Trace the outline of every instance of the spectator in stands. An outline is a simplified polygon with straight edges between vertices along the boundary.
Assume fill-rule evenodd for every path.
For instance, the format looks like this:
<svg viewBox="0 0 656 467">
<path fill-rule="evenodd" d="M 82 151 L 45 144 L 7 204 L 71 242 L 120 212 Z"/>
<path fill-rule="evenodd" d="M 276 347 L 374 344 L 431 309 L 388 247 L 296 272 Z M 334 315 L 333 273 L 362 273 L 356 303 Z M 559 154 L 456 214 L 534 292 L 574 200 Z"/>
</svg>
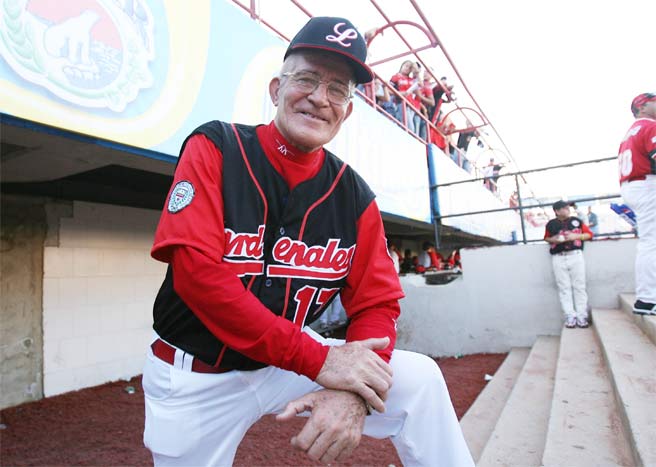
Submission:
<svg viewBox="0 0 656 467">
<path fill-rule="evenodd" d="M 401 274 L 405 274 L 415 272 L 414 258 L 410 249 L 405 249 L 403 259 L 400 266 L 400 270 Z"/>
<path fill-rule="evenodd" d="M 460 132 L 458 138 L 456 145 L 457 150 L 452 150 L 451 155 L 452 159 L 460 166 L 464 168 L 465 166 L 465 161 L 469 162 L 466 158 L 466 154 L 471 140 L 476 136 L 478 136 L 478 131 L 475 129 L 473 129 L 473 124 L 468 120 L 466 120 L 467 128 L 472 128 L 472 129 L 466 129 Z"/>
<path fill-rule="evenodd" d="M 431 120 L 434 114 L 435 107 L 436 103 L 433 93 L 433 89 L 437 83 L 434 80 L 432 74 L 426 71 L 423 77 L 423 87 L 428 88 L 427 90 L 430 95 L 430 100 L 422 100 L 422 104 L 425 106 L 426 114 L 426 119 Z"/>
<path fill-rule="evenodd" d="M 478 132 L 477 129 L 473 128 L 473 124 L 467 119 L 466 122 L 467 128 L 460 132 L 456 146 L 464 152 L 466 153 L 469 146 L 470 141 L 476 136 L 478 136 Z"/>
<path fill-rule="evenodd" d="M 397 274 L 400 273 L 400 266 L 403 259 L 400 252 L 396 246 L 396 245 L 388 241 L 388 252 L 393 262 Z"/>
<path fill-rule="evenodd" d="M 597 214 L 592 211 L 592 207 L 588 205 L 588 216 L 587 214 L 588 221 L 588 225 L 594 236 L 598 236 L 598 219 Z"/>
<path fill-rule="evenodd" d="M 477 135 L 475 130 L 471 130 L 469 131 L 461 131 L 458 138 L 457 147 L 463 151 L 466 152 L 470 142 L 473 137 Z"/>
<path fill-rule="evenodd" d="M 450 134 L 455 130 L 455 126 L 451 120 L 449 116 L 441 120 L 437 126 L 438 132 L 432 128 L 430 130 L 431 142 L 438 146 L 445 154 L 450 154 L 451 148 L 450 138 Z"/>
<path fill-rule="evenodd" d="M 397 107 L 390 93 L 389 89 L 379 78 L 375 78 L 371 83 L 363 84 L 359 84 L 355 87 L 369 99 L 374 101 L 374 98 L 377 105 L 393 117 L 396 118 L 397 111 Z"/>
<path fill-rule="evenodd" d="M 516 211 L 519 206 L 519 196 L 517 192 L 518 191 L 513 191 L 509 198 L 509 207 L 514 208 Z"/>
<path fill-rule="evenodd" d="M 462 158 L 462 168 L 466 171 L 470 173 L 472 172 L 472 166 L 468 158 L 465 156 L 466 157 Z"/>
<path fill-rule="evenodd" d="M 460 255 L 460 250 L 458 249 L 454 249 L 448 259 L 448 267 L 451 269 L 456 270 L 462 270 L 461 260 Z"/>
<path fill-rule="evenodd" d="M 439 81 L 433 88 L 433 94 L 435 105 L 431 119 L 435 125 L 440 120 L 439 115 L 441 108 L 441 104 L 446 101 L 446 103 L 455 101 L 455 95 L 452 91 L 454 86 L 449 84 L 446 76 L 442 76 Z"/>
<path fill-rule="evenodd" d="M 494 193 L 492 178 L 494 173 L 494 158 L 490 158 L 488 165 L 483 168 L 483 174 L 484 180 L 483 182 L 487 189 Z"/>
<path fill-rule="evenodd" d="M 363 35 L 367 44 L 367 52 L 366 63 L 370 66 L 380 58 L 379 52 L 379 41 L 374 42 L 375 37 L 384 35 L 384 31 L 377 32 L 379 28 L 375 27 L 366 31 Z"/>
<path fill-rule="evenodd" d="M 395 117 L 397 113 L 397 107 L 394 100 L 390 94 L 388 87 L 378 78 L 376 78 L 374 83 L 375 89 L 375 95 L 376 103 L 384 110 L 389 114 Z"/>
<path fill-rule="evenodd" d="M 545 228 L 544 240 L 549 243 L 553 269 L 562 309 L 565 316 L 565 327 L 570 328 L 579 327 L 583 328 L 588 327 L 588 303 L 585 278 L 585 264 L 582 250 L 584 241 L 592 239 L 593 235 L 588 226 L 578 218 L 570 216 L 570 204 L 561 200 L 553 204 L 553 208 L 556 218 L 549 221 Z"/>
<path fill-rule="evenodd" d="M 425 72 L 420 85 L 415 94 L 419 101 L 420 106 L 419 113 L 429 120 L 433 112 L 435 105 L 435 101 L 433 95 L 433 85 L 432 78 L 428 72 Z M 426 120 L 422 119 L 418 113 L 415 117 L 415 128 L 418 128 L 418 135 L 424 140 L 426 140 L 427 134 L 427 129 Z"/>
<path fill-rule="evenodd" d="M 491 179 L 492 183 L 492 190 L 495 194 L 496 193 L 498 189 L 498 182 L 499 176 L 501 171 L 505 165 L 504 163 L 494 163 L 493 166 L 492 171 L 492 175 Z M 494 162 L 493 158 L 492 161 Z"/>
<path fill-rule="evenodd" d="M 391 83 L 399 93 L 411 103 L 406 102 L 396 97 L 397 112 L 396 115 L 397 120 L 405 125 L 414 133 L 416 133 L 414 126 L 414 118 L 415 112 L 412 103 L 414 92 L 418 87 L 417 78 L 417 68 L 415 63 L 410 60 L 406 60 L 402 64 L 399 70 L 390 80 Z"/>
<path fill-rule="evenodd" d="M 443 270 L 444 259 L 441 255 L 435 248 L 435 244 L 431 242 L 427 241 L 422 244 L 422 250 L 423 250 L 418 259 L 418 263 L 416 267 L 417 272 L 422 273 L 429 270 Z"/>
</svg>

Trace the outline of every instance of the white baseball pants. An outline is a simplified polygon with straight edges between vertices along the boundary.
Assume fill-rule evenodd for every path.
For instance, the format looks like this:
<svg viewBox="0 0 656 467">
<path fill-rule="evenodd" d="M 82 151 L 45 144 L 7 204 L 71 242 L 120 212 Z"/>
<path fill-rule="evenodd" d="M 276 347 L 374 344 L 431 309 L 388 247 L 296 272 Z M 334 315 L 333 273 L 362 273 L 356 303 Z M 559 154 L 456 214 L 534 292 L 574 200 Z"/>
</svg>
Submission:
<svg viewBox="0 0 656 467">
<path fill-rule="evenodd" d="M 227 466 L 232 465 L 237 448 L 249 428 L 263 415 L 280 413 L 289 402 L 307 393 L 322 389 L 318 384 L 303 376 L 273 366 L 254 371 L 235 371 L 219 374 L 194 373 L 169 365 L 153 355 L 149 348 L 143 375 L 146 412 L 144 444 L 152 451 L 155 466 Z M 413 352 L 394 350 L 391 362 L 394 373 L 394 384 L 390 391 L 384 414 L 374 413 L 366 418 L 364 434 L 379 439 L 390 437 L 404 466 L 441 466 L 464 467 L 475 465 L 465 442 L 442 375 L 438 367 L 431 358 Z M 345 341 L 335 339 L 326 339 L 306 328 L 317 340 L 336 346 Z M 293 449 L 287 445 L 279 449 Z"/>
<path fill-rule="evenodd" d="M 552 264 L 562 310 L 566 318 L 587 318 L 587 307 L 588 301 L 586 289 L 586 279 L 585 264 L 582 250 L 573 250 L 560 254 L 552 255 Z"/>
<path fill-rule="evenodd" d="M 636 255 L 635 270 L 636 294 L 637 299 L 650 303 L 656 303 L 656 175 L 648 175 L 645 180 L 626 182 L 621 185 L 621 194 L 625 202 L 636 214 L 638 234 L 639 238 Z"/>
</svg>

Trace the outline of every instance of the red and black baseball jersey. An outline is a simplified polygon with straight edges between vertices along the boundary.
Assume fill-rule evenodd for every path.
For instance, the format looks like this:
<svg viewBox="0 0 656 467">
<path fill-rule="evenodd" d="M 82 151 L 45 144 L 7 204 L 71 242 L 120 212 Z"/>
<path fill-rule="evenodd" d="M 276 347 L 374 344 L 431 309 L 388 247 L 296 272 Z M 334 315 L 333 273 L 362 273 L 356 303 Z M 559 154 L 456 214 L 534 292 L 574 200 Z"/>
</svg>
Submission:
<svg viewBox="0 0 656 467">
<path fill-rule="evenodd" d="M 383 243 L 385 258 L 378 255 L 370 261 L 375 282 L 368 281 L 354 257 L 363 246 L 361 255 L 368 255 L 367 246 L 360 245 L 365 237 L 360 224 L 375 205 L 373 194 L 364 181 L 347 165 L 327 151 L 312 156 L 311 177 L 291 186 L 280 172 L 298 169 L 287 160 L 284 167 L 274 167 L 257 136 L 269 134 L 262 128 L 213 122 L 198 128 L 185 143 L 172 189 L 156 235 L 153 257 L 172 263 L 156 300 L 154 310 L 155 329 L 161 337 L 207 363 L 225 368 L 254 369 L 271 364 L 311 376 L 316 375 L 328 351 L 299 331 L 301 327 L 317 318 L 339 290 L 345 289 L 341 299 L 356 321 L 366 314 L 367 306 L 377 308 L 387 336 L 398 313 L 398 305 L 386 305 L 386 301 L 395 301 L 402 296 L 397 277 L 387 275 L 393 268 L 382 239 L 371 238 L 372 245 Z M 187 292 L 188 304 L 178 291 L 205 279 L 201 274 L 205 267 L 208 275 L 216 275 L 216 290 Z M 275 133 L 265 142 L 283 157 L 288 147 L 279 134 Z M 185 245 L 186 254 L 195 258 L 169 258 L 170 245 Z M 186 146 L 198 145 L 199 134 L 214 148 L 194 150 L 187 156 Z M 355 280 L 372 288 L 354 293 L 353 269 L 357 270 Z M 180 274 L 176 267 L 186 269 L 195 279 Z M 366 303 L 374 292 L 379 294 L 377 301 Z M 353 337 L 364 338 L 358 329 L 355 324 Z M 197 157 L 196 163 L 190 163 L 185 157 Z M 213 158 L 222 159 L 219 165 Z M 213 192 L 220 185 L 220 192 Z"/>
<path fill-rule="evenodd" d="M 648 118 L 640 118 L 635 121 L 627 133 L 620 146 L 618 155 L 620 183 L 627 181 L 644 180 L 646 175 L 651 174 L 656 174 L 656 120 Z"/>
<path fill-rule="evenodd" d="M 593 234 L 587 226 L 578 217 L 570 217 L 562 221 L 556 218 L 551 220 L 546 224 L 544 238 L 552 237 L 558 235 L 563 235 L 565 236 L 570 233 L 579 234 L 588 233 L 592 238 Z M 582 250 L 584 247 L 584 242 L 580 240 L 574 240 L 556 244 L 550 244 L 550 254 L 556 254 L 565 251 L 577 250 L 578 249 Z"/>
</svg>

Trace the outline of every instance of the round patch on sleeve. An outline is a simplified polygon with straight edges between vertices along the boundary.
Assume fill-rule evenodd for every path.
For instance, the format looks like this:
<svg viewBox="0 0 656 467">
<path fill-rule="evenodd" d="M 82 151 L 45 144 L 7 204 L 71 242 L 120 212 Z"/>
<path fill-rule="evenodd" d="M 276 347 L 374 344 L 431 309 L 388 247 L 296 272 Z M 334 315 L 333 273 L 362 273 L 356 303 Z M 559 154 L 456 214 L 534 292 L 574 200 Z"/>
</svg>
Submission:
<svg viewBox="0 0 656 467">
<path fill-rule="evenodd" d="M 176 213 L 182 210 L 192 202 L 195 192 L 193 185 L 187 181 L 181 181 L 176 184 L 171 193 L 168 203 L 168 211 L 171 213 Z"/>
</svg>

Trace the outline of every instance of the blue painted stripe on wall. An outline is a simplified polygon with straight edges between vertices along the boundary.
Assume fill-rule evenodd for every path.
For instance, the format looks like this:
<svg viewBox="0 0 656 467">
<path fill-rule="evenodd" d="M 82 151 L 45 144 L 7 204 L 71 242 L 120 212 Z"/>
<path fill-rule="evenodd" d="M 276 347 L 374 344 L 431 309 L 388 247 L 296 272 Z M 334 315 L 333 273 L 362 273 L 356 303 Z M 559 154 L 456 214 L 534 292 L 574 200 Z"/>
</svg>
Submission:
<svg viewBox="0 0 656 467">
<path fill-rule="evenodd" d="M 52 135 L 65 137 L 77 141 L 92 144 L 152 159 L 159 160 L 175 164 L 178 158 L 167 154 L 126 145 L 81 134 L 27 120 L 3 113 L 0 113 L 0 119 L 3 124 L 24 128 Z"/>
</svg>

